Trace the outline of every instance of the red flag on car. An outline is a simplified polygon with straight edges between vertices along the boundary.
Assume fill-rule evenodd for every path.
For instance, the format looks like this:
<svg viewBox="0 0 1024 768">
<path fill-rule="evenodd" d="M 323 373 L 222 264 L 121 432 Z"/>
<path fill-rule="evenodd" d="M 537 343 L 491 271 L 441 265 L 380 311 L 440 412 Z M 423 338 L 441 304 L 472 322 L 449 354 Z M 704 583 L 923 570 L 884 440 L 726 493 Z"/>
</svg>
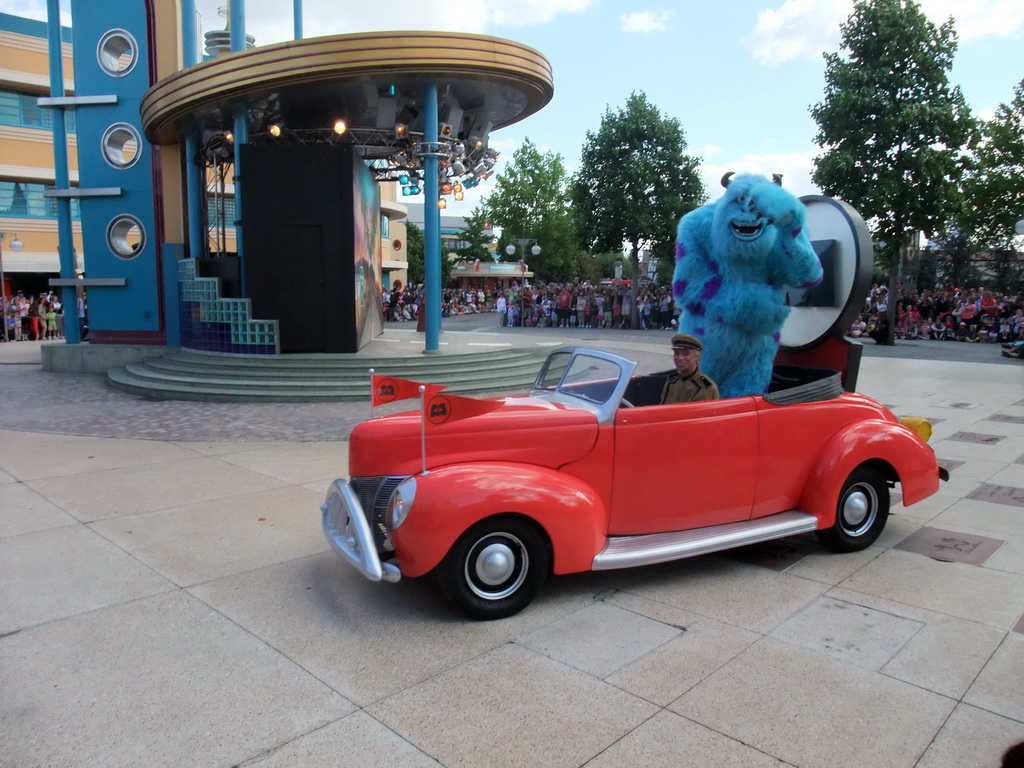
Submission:
<svg viewBox="0 0 1024 768">
<path fill-rule="evenodd" d="M 487 413 L 496 409 L 502 405 L 501 401 L 487 400 L 480 400 L 452 395 L 436 393 L 426 398 L 424 414 L 425 424 L 429 426 L 438 426 L 442 424 Z"/>
<path fill-rule="evenodd" d="M 445 389 L 445 385 L 425 384 L 400 378 L 386 376 L 372 375 L 372 403 L 373 407 L 405 399 L 420 397 L 419 387 L 425 387 L 424 395 L 428 398 L 432 395 Z"/>
</svg>

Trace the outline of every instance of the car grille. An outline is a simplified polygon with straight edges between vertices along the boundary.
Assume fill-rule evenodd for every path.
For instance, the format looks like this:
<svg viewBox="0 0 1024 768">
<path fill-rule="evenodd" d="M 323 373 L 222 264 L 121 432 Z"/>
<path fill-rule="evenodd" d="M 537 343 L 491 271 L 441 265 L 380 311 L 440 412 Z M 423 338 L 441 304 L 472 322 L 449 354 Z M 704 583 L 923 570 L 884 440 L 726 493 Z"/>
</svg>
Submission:
<svg viewBox="0 0 1024 768">
<path fill-rule="evenodd" d="M 362 506 L 373 534 L 378 553 L 393 552 L 394 548 L 386 522 L 387 504 L 391 494 L 407 476 L 369 476 L 369 477 L 352 477 L 350 483 Z"/>
</svg>

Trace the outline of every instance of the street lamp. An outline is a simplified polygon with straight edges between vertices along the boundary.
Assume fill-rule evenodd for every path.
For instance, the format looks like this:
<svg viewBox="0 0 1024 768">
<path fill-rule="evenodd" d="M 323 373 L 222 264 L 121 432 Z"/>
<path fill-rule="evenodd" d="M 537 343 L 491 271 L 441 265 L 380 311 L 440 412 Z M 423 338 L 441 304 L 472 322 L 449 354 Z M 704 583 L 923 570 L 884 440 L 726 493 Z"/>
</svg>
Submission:
<svg viewBox="0 0 1024 768">
<path fill-rule="evenodd" d="M 524 291 L 526 284 L 525 276 L 526 268 L 525 256 L 526 246 L 533 243 L 530 253 L 534 256 L 538 256 L 541 252 L 541 247 L 537 244 L 535 239 L 527 238 L 512 238 L 510 243 L 506 248 L 506 253 L 510 256 L 514 256 L 516 251 L 516 245 L 519 245 L 520 255 L 521 276 L 520 299 L 520 321 L 522 326 L 525 326 L 525 317 L 523 317 L 523 303 Z"/>
<path fill-rule="evenodd" d="M 9 305 L 7 294 L 5 277 L 3 268 L 2 253 L 2 241 L 8 237 L 9 233 L 0 232 L 0 325 L 2 325 L 0 331 L 6 341 L 8 332 L 7 321 L 7 316 Z M 23 243 L 18 238 L 15 232 L 10 247 L 13 252 L 20 252 L 23 248 Z"/>
<path fill-rule="evenodd" d="M 1024 219 L 1016 221 L 1015 227 L 1015 231 L 1017 235 L 1024 236 Z"/>
</svg>

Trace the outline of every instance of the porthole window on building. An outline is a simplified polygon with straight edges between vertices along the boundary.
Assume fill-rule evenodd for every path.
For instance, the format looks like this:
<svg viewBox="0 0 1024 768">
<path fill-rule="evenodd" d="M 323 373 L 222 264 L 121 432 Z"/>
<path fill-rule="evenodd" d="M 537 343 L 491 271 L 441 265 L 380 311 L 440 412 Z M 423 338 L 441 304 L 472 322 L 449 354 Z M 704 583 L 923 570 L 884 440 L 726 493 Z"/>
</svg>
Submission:
<svg viewBox="0 0 1024 768">
<path fill-rule="evenodd" d="M 115 29 L 106 33 L 100 40 L 97 46 L 97 59 L 102 70 L 107 74 L 114 77 L 124 76 L 131 72 L 137 62 L 139 49 L 135 38 L 127 31 L 120 29 Z"/>
<path fill-rule="evenodd" d="M 139 133 L 135 127 L 127 123 L 117 123 L 112 125 L 105 131 L 101 140 L 102 150 L 104 159 L 113 167 L 119 170 L 123 170 L 131 167 L 139 161 L 143 144 Z"/>
<path fill-rule="evenodd" d="M 134 216 L 127 214 L 121 214 L 109 223 L 106 234 L 107 244 L 111 251 L 120 258 L 127 260 L 137 257 L 142 251 L 145 246 L 145 230 L 141 222 Z"/>
</svg>

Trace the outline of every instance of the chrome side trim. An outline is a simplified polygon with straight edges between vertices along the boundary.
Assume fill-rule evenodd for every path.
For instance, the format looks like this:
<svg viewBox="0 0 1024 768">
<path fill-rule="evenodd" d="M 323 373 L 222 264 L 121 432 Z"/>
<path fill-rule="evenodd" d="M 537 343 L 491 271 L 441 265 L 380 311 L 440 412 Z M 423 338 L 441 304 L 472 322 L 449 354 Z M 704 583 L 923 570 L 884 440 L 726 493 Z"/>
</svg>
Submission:
<svg viewBox="0 0 1024 768">
<path fill-rule="evenodd" d="M 791 510 L 766 517 L 691 530 L 632 536 L 609 537 L 605 549 L 594 558 L 592 570 L 608 570 L 653 564 L 686 558 L 816 530 L 818 521 L 815 516 L 796 510 Z"/>
<path fill-rule="evenodd" d="M 377 553 L 373 535 L 361 504 L 349 483 L 342 479 L 336 479 L 329 487 L 325 501 L 321 508 L 324 535 L 333 550 L 363 575 L 372 581 L 398 582 L 402 576 L 399 568 L 391 563 L 382 563 Z"/>
</svg>

